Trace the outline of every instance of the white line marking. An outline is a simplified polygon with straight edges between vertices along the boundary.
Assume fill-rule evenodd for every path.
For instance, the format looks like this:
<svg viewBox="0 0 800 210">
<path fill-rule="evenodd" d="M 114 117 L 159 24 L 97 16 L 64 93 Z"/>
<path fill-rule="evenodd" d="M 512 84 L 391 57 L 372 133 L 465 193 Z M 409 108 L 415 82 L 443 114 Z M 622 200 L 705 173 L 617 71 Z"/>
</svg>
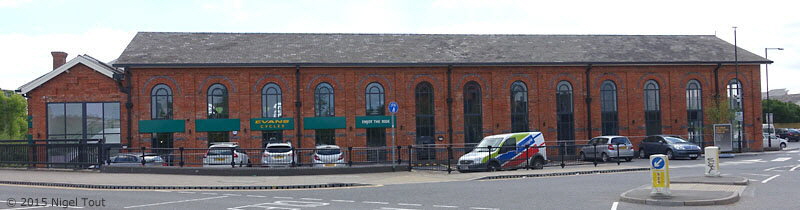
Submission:
<svg viewBox="0 0 800 210">
<path fill-rule="evenodd" d="M 253 195 L 247 195 L 247 197 L 255 197 L 260 198 L 264 198 L 267 196 Z"/>
<path fill-rule="evenodd" d="M 785 161 L 791 159 L 791 157 L 780 157 L 782 158 L 777 158 L 770 161 L 776 162 L 778 162 Z"/>
<path fill-rule="evenodd" d="M 50 207 L 48 206 L 34 206 L 32 207 L 13 208 L 8 210 L 13 210 L 28 209 L 32 209 L 41 208 Z"/>
<path fill-rule="evenodd" d="M 440 205 L 432 205 L 433 207 L 442 208 L 458 208 L 458 206 L 454 206 Z"/>
<path fill-rule="evenodd" d="M 800 152 L 800 151 L 796 150 L 794 151 L 790 151 L 786 153 L 796 153 Z"/>
<path fill-rule="evenodd" d="M 780 168 L 789 167 L 791 166 L 776 166 L 778 167 L 774 167 L 763 170 L 765 171 L 769 171 Z"/>
<path fill-rule="evenodd" d="M 179 192 L 177 193 L 188 194 L 194 194 L 197 192 Z"/>
<path fill-rule="evenodd" d="M 221 195 L 230 196 L 242 196 L 239 194 L 223 194 Z"/>
<path fill-rule="evenodd" d="M 618 204 L 618 202 L 613 202 L 611 209 L 612 210 L 617 210 Z"/>
<path fill-rule="evenodd" d="M 310 198 L 300 198 L 300 199 L 305 200 L 320 201 L 324 199 Z"/>
<path fill-rule="evenodd" d="M 387 202 L 383 202 L 367 201 L 362 201 L 362 203 L 373 204 L 381 204 L 385 205 L 390 203 Z"/>
<path fill-rule="evenodd" d="M 740 161 L 755 162 L 762 162 L 762 159 L 754 159 L 750 160 L 742 160 Z"/>
<path fill-rule="evenodd" d="M 760 181 L 762 180 L 754 179 L 748 179 L 751 181 L 758 182 L 756 181 Z"/>
<path fill-rule="evenodd" d="M 496 208 L 491 208 L 477 207 L 470 207 L 470 209 L 474 209 L 489 210 L 500 210 Z"/>
<path fill-rule="evenodd" d="M 202 193 L 200 194 L 211 195 L 217 195 L 217 193 Z"/>
<path fill-rule="evenodd" d="M 230 197 L 228 196 L 218 196 L 214 197 L 211 197 L 195 199 L 184 200 L 174 201 L 165 202 L 149 204 L 132 206 L 124 207 L 125 208 L 135 208 L 152 206 L 169 204 L 178 203 L 188 202 L 197 201 L 208 200 L 221 198 Z"/>
<path fill-rule="evenodd" d="M 766 174 L 761 174 L 747 173 L 743 173 L 741 174 L 748 175 L 763 176 L 770 176 L 772 175 Z"/>
<path fill-rule="evenodd" d="M 763 181 L 762 182 L 762 183 L 766 183 L 771 180 L 781 175 L 775 175 L 773 176 L 768 178 Z"/>
<path fill-rule="evenodd" d="M 399 208 L 395 208 L 383 207 L 379 210 L 418 210 L 416 209 L 411 209 Z"/>
<path fill-rule="evenodd" d="M 330 201 L 337 202 L 346 202 L 351 203 L 356 201 L 348 200 L 332 200 Z"/>
<path fill-rule="evenodd" d="M 790 171 L 794 171 L 798 168 L 800 168 L 800 165 L 798 165 L 794 167 L 789 170 Z"/>
<path fill-rule="evenodd" d="M 398 205 L 409 206 L 422 206 L 422 204 L 416 204 L 402 203 L 398 203 Z"/>
<path fill-rule="evenodd" d="M 281 199 L 294 199 L 291 197 L 276 197 L 278 196 L 272 198 Z"/>
</svg>

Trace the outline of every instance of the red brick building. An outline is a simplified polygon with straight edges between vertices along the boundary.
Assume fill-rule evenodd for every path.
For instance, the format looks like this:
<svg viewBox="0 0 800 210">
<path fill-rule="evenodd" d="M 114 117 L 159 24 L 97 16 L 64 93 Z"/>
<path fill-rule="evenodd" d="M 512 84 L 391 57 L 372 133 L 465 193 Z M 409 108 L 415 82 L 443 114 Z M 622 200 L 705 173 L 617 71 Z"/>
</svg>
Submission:
<svg viewBox="0 0 800 210">
<path fill-rule="evenodd" d="M 335 144 L 345 147 L 382 146 L 391 145 L 390 113 L 386 107 L 392 100 L 398 103 L 396 135 L 398 145 L 409 145 L 428 138 L 443 139 L 435 143 L 474 143 L 487 135 L 520 131 L 542 131 L 548 142 L 579 140 L 606 134 L 630 135 L 635 144 L 648 134 L 676 134 L 702 145 L 713 145 L 710 117 L 704 111 L 715 105 L 714 99 L 740 95 L 744 100 L 732 100 L 735 108 L 743 110 L 744 150 L 761 150 L 760 64 L 772 62 L 739 48 L 738 59 L 734 57 L 733 45 L 713 36 L 545 35 L 433 35 L 411 34 L 292 34 L 234 33 L 138 33 L 119 58 L 109 65 L 82 55 L 62 66 L 55 64 L 67 56 L 54 55 L 54 71 L 20 88 L 28 98 L 33 127 L 30 132 L 35 139 L 62 138 L 59 125 L 66 124 L 66 134 L 87 138 L 97 134 L 97 128 L 85 122 L 99 120 L 88 115 L 99 102 L 117 115 L 99 119 L 112 128 L 105 127 L 98 133 L 120 139 L 119 143 L 126 146 L 204 148 L 212 141 L 234 141 L 251 148 L 261 147 L 268 141 L 290 141 L 304 149 L 317 144 Z M 68 120 L 69 106 L 83 109 L 84 132 L 80 134 L 67 123 L 60 123 L 58 106 L 63 106 Z M 120 123 L 115 134 L 114 122 Z"/>
</svg>

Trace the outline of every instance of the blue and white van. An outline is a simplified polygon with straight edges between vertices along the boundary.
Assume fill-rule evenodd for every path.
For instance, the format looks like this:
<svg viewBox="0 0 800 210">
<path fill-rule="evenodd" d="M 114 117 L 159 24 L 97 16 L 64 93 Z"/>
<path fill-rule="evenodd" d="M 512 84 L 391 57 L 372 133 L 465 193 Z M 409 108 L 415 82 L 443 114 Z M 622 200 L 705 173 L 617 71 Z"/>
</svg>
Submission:
<svg viewBox="0 0 800 210">
<path fill-rule="evenodd" d="M 492 171 L 506 169 L 514 169 L 529 166 L 535 169 L 541 169 L 546 163 L 547 159 L 545 145 L 545 141 L 541 132 L 524 132 L 520 133 L 512 133 L 495 135 L 484 137 L 475 149 L 459 158 L 457 165 L 457 169 L 461 172 L 476 171 Z"/>
</svg>

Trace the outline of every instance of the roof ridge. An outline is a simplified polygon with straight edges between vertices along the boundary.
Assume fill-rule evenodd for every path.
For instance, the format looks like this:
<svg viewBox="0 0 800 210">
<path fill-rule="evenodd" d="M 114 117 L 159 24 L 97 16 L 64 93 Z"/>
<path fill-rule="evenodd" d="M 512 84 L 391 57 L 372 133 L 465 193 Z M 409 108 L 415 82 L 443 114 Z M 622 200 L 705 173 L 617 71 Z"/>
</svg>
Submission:
<svg viewBox="0 0 800 210">
<path fill-rule="evenodd" d="M 427 35 L 458 36 L 657 36 L 661 37 L 672 36 L 714 36 L 716 35 L 702 34 L 522 34 L 518 33 L 502 34 L 489 34 L 465 33 L 461 34 L 455 33 L 335 33 L 313 32 L 302 32 L 298 33 L 284 32 L 170 32 L 148 31 L 141 31 L 136 33 L 169 34 L 233 34 L 256 35 L 354 35 L 358 36 L 362 35 L 367 36 L 379 35 L 377 36 L 388 35 Z"/>
</svg>

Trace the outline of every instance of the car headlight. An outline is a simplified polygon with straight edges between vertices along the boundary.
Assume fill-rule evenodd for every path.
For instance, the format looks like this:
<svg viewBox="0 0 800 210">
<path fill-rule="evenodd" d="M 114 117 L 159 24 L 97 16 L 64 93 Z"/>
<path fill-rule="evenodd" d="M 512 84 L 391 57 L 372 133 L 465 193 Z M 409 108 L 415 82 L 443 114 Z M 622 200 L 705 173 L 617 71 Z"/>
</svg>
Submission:
<svg viewBox="0 0 800 210">
<path fill-rule="evenodd" d="M 684 150 L 685 148 L 685 146 L 683 145 L 675 145 L 675 148 L 679 150 Z"/>
</svg>

